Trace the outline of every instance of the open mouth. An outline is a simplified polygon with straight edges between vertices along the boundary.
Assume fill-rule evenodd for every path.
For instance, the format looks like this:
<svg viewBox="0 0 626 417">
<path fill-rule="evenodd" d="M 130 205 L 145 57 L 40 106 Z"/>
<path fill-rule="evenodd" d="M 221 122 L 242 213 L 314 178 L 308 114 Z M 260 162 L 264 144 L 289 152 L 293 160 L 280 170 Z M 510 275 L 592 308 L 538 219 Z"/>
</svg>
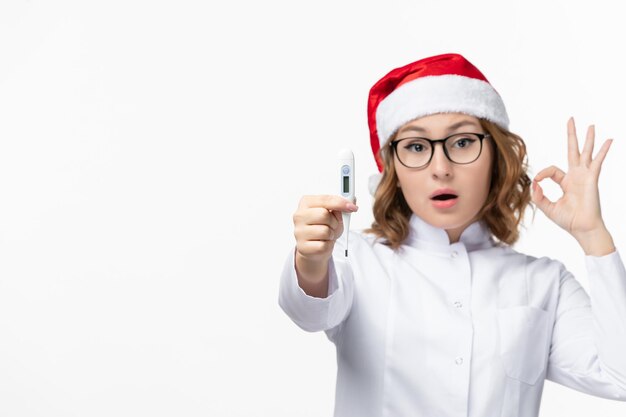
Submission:
<svg viewBox="0 0 626 417">
<path fill-rule="evenodd" d="M 459 196 L 452 194 L 441 194 L 432 198 L 433 200 L 444 201 L 456 198 Z"/>
</svg>

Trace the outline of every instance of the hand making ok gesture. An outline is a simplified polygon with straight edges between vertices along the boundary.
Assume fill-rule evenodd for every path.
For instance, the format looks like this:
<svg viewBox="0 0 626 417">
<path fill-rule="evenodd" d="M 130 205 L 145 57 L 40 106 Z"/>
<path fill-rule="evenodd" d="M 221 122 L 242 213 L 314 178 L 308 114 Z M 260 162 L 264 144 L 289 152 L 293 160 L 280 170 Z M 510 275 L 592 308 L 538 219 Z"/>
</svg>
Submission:
<svg viewBox="0 0 626 417">
<path fill-rule="evenodd" d="M 535 176 L 532 186 L 532 200 L 536 205 L 546 216 L 575 237 L 587 254 L 600 255 L 607 254 L 615 250 L 612 239 L 605 226 L 601 214 L 598 186 L 598 180 L 602 164 L 613 141 L 612 139 L 606 140 L 594 158 L 592 156 L 594 146 L 595 130 L 593 125 L 589 126 L 583 150 L 580 152 L 573 118 L 569 118 L 567 126 L 568 138 L 568 173 L 564 172 L 556 166 L 551 166 L 542 170 Z M 556 182 L 564 193 L 556 202 L 552 202 L 545 196 L 539 182 L 548 177 Z"/>
</svg>

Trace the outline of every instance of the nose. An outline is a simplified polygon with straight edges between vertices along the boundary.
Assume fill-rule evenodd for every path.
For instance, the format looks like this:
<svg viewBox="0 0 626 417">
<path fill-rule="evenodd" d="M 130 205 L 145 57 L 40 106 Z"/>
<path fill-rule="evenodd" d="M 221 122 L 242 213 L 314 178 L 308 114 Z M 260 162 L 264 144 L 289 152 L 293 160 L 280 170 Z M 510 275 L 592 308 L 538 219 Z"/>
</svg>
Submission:
<svg viewBox="0 0 626 417">
<path fill-rule="evenodd" d="M 452 163 L 445 154 L 444 149 L 443 143 L 434 143 L 434 153 L 432 157 L 431 161 L 429 165 L 433 178 L 448 178 L 452 177 Z M 436 145 L 441 145 L 439 147 Z"/>
</svg>

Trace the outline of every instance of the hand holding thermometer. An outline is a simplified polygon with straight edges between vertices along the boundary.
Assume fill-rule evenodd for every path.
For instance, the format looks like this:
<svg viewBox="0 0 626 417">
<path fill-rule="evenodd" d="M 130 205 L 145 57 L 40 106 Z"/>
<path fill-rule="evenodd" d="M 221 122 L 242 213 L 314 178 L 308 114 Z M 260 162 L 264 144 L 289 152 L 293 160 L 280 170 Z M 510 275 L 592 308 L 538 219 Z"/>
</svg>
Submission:
<svg viewBox="0 0 626 417">
<path fill-rule="evenodd" d="M 354 185 L 355 181 L 354 156 L 352 151 L 348 149 L 344 149 L 339 152 L 338 157 L 338 170 L 340 181 L 340 195 L 355 204 L 355 189 Z M 342 212 L 342 216 L 344 228 L 345 242 L 346 242 L 345 257 L 348 257 L 348 239 L 350 219 L 350 213 Z"/>
</svg>

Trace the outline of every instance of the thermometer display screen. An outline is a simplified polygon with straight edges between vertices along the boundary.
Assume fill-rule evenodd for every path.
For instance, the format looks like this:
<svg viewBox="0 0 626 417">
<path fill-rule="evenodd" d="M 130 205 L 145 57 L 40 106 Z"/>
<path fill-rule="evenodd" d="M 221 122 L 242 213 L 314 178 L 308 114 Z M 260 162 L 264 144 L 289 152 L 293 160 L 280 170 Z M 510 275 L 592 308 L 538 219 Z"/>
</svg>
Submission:
<svg viewBox="0 0 626 417">
<path fill-rule="evenodd" d="M 349 176 L 343 176 L 343 193 L 349 193 Z"/>
</svg>

